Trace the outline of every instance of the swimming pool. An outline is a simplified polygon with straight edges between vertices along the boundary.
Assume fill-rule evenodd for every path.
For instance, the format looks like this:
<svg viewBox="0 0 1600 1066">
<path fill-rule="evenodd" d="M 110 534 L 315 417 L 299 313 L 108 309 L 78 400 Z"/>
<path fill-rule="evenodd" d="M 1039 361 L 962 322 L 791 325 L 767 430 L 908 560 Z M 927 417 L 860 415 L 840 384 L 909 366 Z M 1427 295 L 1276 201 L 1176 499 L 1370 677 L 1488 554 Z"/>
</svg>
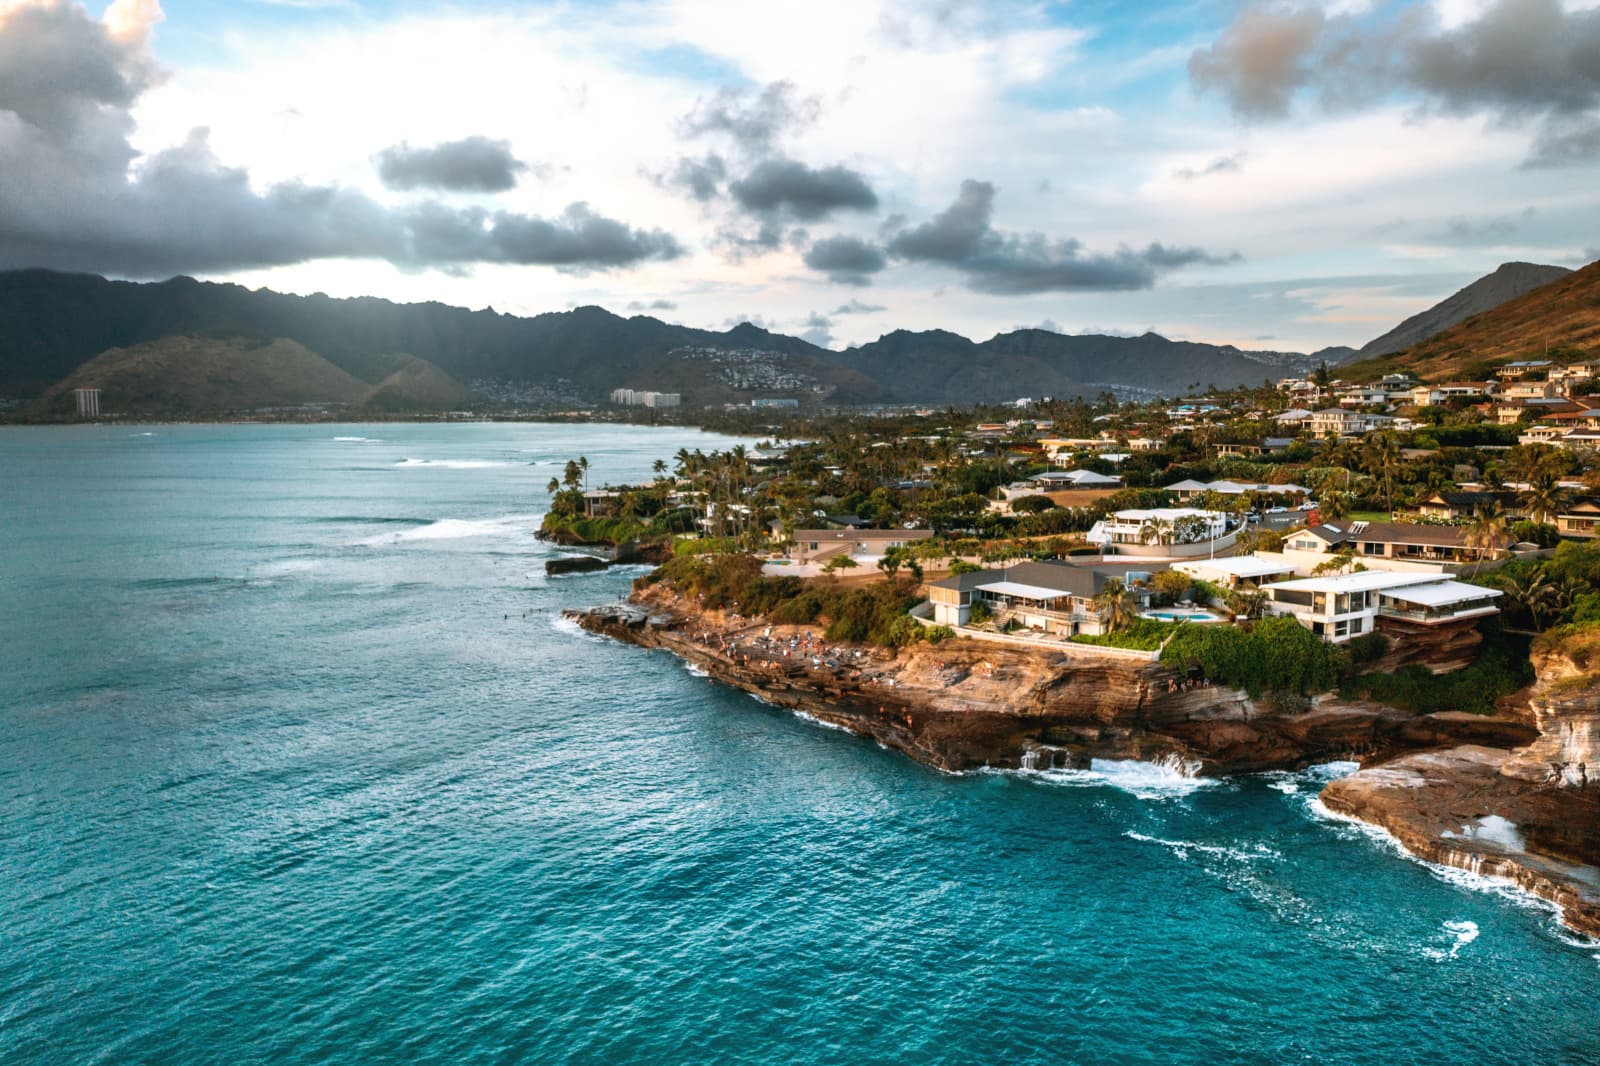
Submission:
<svg viewBox="0 0 1600 1066">
<path fill-rule="evenodd" d="M 1161 609 L 1143 612 L 1143 617 L 1170 622 L 1188 621 L 1206 623 L 1210 623 L 1226 621 L 1225 617 L 1214 612 L 1198 610 Z"/>
</svg>

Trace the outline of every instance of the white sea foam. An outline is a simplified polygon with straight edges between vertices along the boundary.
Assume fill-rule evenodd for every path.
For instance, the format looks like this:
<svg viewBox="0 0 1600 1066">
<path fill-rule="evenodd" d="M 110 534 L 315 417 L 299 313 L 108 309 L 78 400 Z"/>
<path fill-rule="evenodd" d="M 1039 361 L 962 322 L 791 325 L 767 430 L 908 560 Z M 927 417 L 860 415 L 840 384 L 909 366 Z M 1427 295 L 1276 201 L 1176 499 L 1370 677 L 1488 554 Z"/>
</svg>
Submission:
<svg viewBox="0 0 1600 1066">
<path fill-rule="evenodd" d="M 701 678 L 706 678 L 710 676 L 707 671 L 695 663 L 685 661 L 681 664 L 685 670 L 693 676 Z"/>
<path fill-rule="evenodd" d="M 1057 785 L 1074 787 L 1095 786 L 1111 786 L 1145 800 L 1182 798 L 1202 789 L 1213 787 L 1223 783 L 1216 779 L 1199 776 L 1198 765 L 1172 756 L 1157 762 L 1130 760 L 1092 760 L 1088 770 L 1059 769 L 1021 770 L 1016 772 L 1026 777 Z"/>
<path fill-rule="evenodd" d="M 1462 889 L 1491 895 L 1517 905 L 1541 911 L 1554 918 L 1553 927 L 1565 930 L 1559 923 L 1561 909 L 1558 905 L 1528 891 L 1509 879 L 1487 875 L 1427 860 L 1412 853 L 1388 830 L 1327 808 L 1318 798 L 1306 806 L 1316 816 L 1356 834 L 1401 857 L 1422 867 L 1438 880 Z M 1593 948 L 1595 941 L 1585 941 L 1582 946 Z"/>
<path fill-rule="evenodd" d="M 383 443 L 383 439 L 360 436 L 337 436 L 331 439 L 336 442 L 371 443 Z"/>
<path fill-rule="evenodd" d="M 510 466 L 515 464 L 499 460 L 445 460 L 405 458 L 393 465 L 402 468 L 421 468 L 455 470 L 485 469 Z"/>
<path fill-rule="evenodd" d="M 1179 840 L 1172 840 L 1151 836 L 1130 830 L 1124 832 L 1123 837 L 1142 842 L 1155 844 L 1169 849 L 1178 859 L 1187 860 L 1192 852 L 1243 862 L 1251 862 L 1266 859 L 1282 859 L 1281 852 L 1259 843 L 1246 847 L 1234 847 Z"/>
<path fill-rule="evenodd" d="M 358 542 L 364 546 L 380 546 L 415 542 L 497 537 L 526 537 L 530 546 L 534 545 L 531 535 L 537 527 L 537 515 L 517 514 L 483 519 L 441 519 L 419 526 L 398 531 L 387 532 Z"/>
<path fill-rule="evenodd" d="M 804 711 L 796 710 L 794 716 L 812 725 L 829 730 L 848 733 L 852 731 L 841 725 L 824 720 L 814 715 Z M 759 700 L 770 705 L 769 701 Z"/>
</svg>

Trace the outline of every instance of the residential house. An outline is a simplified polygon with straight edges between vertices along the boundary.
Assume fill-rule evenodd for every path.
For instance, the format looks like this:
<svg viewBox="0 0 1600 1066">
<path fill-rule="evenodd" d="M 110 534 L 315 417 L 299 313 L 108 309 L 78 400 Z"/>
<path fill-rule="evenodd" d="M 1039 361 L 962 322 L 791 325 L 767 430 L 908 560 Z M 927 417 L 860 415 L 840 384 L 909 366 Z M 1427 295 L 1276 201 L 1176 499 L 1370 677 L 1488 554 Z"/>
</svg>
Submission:
<svg viewBox="0 0 1600 1066">
<path fill-rule="evenodd" d="M 912 543 L 934 537 L 933 531 L 927 530 L 834 528 L 798 530 L 793 533 L 795 558 L 802 563 L 824 562 L 835 556 L 846 555 L 862 560 L 879 558 L 890 548 L 904 547 Z"/>
<path fill-rule="evenodd" d="M 1342 643 L 1375 630 L 1381 620 L 1396 626 L 1437 626 L 1448 623 L 1465 622 L 1498 613 L 1493 601 L 1502 594 L 1497 590 L 1469 584 L 1432 574 L 1365 571 L 1331 576 L 1306 578 L 1263 585 L 1269 613 L 1293 617 L 1315 634 L 1332 643 Z"/>
<path fill-rule="evenodd" d="M 1190 558 L 1227 552 L 1235 545 L 1238 523 L 1223 513 L 1190 508 L 1158 508 L 1121 510 L 1097 522 L 1084 537 L 1089 543 L 1100 545 L 1105 554 L 1157 558 Z"/>
<path fill-rule="evenodd" d="M 1094 601 L 1110 581 L 1123 582 L 1140 606 L 1148 606 L 1149 592 L 1133 585 L 1135 581 L 1148 579 L 1150 572 L 1115 566 L 1080 566 L 1057 562 L 1029 562 L 1001 569 L 956 575 L 928 585 L 933 620 L 940 625 L 963 626 L 970 623 L 972 604 L 983 601 L 994 613 L 1012 618 L 1029 628 L 1063 636 L 1104 633 L 1105 610 Z"/>
<path fill-rule="evenodd" d="M 1516 361 L 1507 363 L 1496 369 L 1496 376 L 1503 381 L 1518 380 L 1536 375 L 1543 376 L 1552 368 L 1553 364 L 1546 360 L 1536 360 L 1532 361 Z"/>
<path fill-rule="evenodd" d="M 1484 554 L 1482 550 L 1467 545 L 1465 527 L 1392 522 L 1336 521 L 1309 527 L 1291 534 L 1284 542 L 1284 556 L 1298 562 L 1297 569 L 1313 569 L 1331 555 L 1343 550 L 1353 552 L 1354 559 L 1369 569 L 1401 570 L 1430 569 L 1434 570 L 1453 569 L 1480 561 Z"/>
<path fill-rule="evenodd" d="M 1569 504 L 1559 510 L 1557 516 L 1557 530 L 1563 536 L 1576 538 L 1591 539 L 1600 536 L 1600 502 L 1592 498 L 1584 498 Z"/>
<path fill-rule="evenodd" d="M 1187 574 L 1194 578 L 1229 589 L 1254 587 L 1269 579 L 1285 578 L 1297 573 L 1296 566 L 1280 557 L 1275 558 L 1259 554 L 1233 556 L 1217 559 L 1203 559 L 1172 563 L 1171 569 Z"/>
<path fill-rule="evenodd" d="M 1518 493 L 1511 491 L 1484 491 L 1448 490 L 1435 493 L 1417 505 L 1416 512 L 1423 517 L 1453 521 L 1471 518 L 1480 508 L 1491 505 L 1499 505 L 1508 516 L 1521 517 L 1524 513 Z"/>
</svg>

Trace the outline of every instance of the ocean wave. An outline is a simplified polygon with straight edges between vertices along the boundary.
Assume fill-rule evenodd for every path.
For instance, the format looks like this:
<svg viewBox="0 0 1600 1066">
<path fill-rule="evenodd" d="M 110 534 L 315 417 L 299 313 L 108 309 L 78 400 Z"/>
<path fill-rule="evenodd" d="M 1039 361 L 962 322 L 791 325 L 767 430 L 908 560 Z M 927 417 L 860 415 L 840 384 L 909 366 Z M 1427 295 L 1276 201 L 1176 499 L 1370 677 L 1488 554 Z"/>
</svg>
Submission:
<svg viewBox="0 0 1600 1066">
<path fill-rule="evenodd" d="M 850 733 L 849 729 L 842 725 L 824 720 L 808 712 L 801 710 L 796 710 L 792 712 L 795 717 L 810 724 L 827 730 Z M 769 701 L 753 695 L 758 701 L 771 706 L 778 706 Z"/>
<path fill-rule="evenodd" d="M 447 460 L 404 458 L 393 465 L 400 468 L 422 468 L 456 470 L 464 470 L 485 469 L 511 466 L 515 464 L 500 460 Z"/>
<path fill-rule="evenodd" d="M 515 514 L 482 519 L 439 519 L 413 528 L 381 534 L 358 542 L 361 546 L 380 546 L 425 541 L 451 540 L 473 538 L 520 536 L 528 537 L 530 546 L 535 543 L 531 536 L 536 526 L 536 516 L 525 514 Z"/>
<path fill-rule="evenodd" d="M 1198 765 L 1174 756 L 1155 762 L 1132 760 L 1092 760 L 1088 770 L 1062 769 L 1025 769 L 1013 772 L 1025 777 L 1055 785 L 1074 787 L 1111 786 L 1144 800 L 1178 799 L 1224 782 L 1198 775 Z"/>
<path fill-rule="evenodd" d="M 337 436 L 331 439 L 336 442 L 371 443 L 383 443 L 384 439 L 359 436 Z"/>
<path fill-rule="evenodd" d="M 1243 862 L 1252 862 L 1267 859 L 1282 859 L 1282 853 L 1261 843 L 1246 847 L 1234 847 L 1160 838 L 1130 830 L 1124 832 L 1122 836 L 1136 841 L 1155 844 L 1167 848 L 1178 858 L 1187 860 L 1191 852 Z"/>
<path fill-rule="evenodd" d="M 1317 764 L 1302 770 L 1294 771 L 1269 771 L 1254 775 L 1267 782 L 1269 788 L 1287 795 L 1300 795 L 1309 785 L 1311 794 L 1319 793 L 1324 786 L 1332 781 L 1355 772 L 1359 769 L 1359 763 L 1351 761 L 1333 761 L 1327 763 Z"/>
<path fill-rule="evenodd" d="M 1405 848 L 1401 841 L 1386 829 L 1328 808 L 1318 798 L 1307 805 L 1307 809 L 1315 816 L 1344 830 L 1353 837 L 1363 838 L 1396 855 L 1423 868 L 1438 880 L 1465 890 L 1494 896 L 1512 904 L 1541 912 L 1552 919 L 1552 928 L 1576 936 L 1560 924 L 1561 909 L 1558 904 L 1534 894 L 1509 879 L 1482 874 L 1422 858 Z M 1579 943 L 1587 949 L 1600 946 L 1600 942 L 1582 938 Z"/>
</svg>

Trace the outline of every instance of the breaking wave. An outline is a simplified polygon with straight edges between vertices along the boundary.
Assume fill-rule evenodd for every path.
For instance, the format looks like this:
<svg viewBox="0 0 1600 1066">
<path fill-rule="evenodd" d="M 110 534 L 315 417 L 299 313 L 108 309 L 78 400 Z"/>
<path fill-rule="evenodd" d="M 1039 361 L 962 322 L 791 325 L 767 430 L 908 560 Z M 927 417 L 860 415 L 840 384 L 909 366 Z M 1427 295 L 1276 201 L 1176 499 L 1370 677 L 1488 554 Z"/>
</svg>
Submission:
<svg viewBox="0 0 1600 1066">
<path fill-rule="evenodd" d="M 1088 770 L 1062 769 L 1021 770 L 1016 772 L 1030 779 L 1067 787 L 1108 786 L 1122 790 L 1140 799 L 1150 800 L 1182 798 L 1201 790 L 1222 784 L 1221 780 L 1199 776 L 1199 764 L 1173 756 L 1154 762 L 1135 760 L 1092 760 Z"/>
<path fill-rule="evenodd" d="M 357 542 L 364 546 L 380 546 L 416 542 L 495 537 L 527 536 L 531 546 L 537 543 L 531 539 L 537 523 L 536 515 L 518 514 L 485 519 L 439 519 L 417 527 L 382 534 Z"/>
</svg>

